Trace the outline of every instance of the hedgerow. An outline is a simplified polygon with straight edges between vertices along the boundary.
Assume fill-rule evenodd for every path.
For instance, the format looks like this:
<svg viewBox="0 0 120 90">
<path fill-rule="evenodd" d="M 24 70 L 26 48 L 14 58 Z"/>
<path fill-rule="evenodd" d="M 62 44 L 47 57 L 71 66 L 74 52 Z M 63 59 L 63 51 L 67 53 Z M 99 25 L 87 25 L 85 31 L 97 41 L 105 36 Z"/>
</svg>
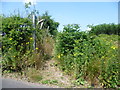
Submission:
<svg viewBox="0 0 120 90">
<path fill-rule="evenodd" d="M 120 35 L 120 25 L 118 24 L 110 23 L 112 24 L 102 24 L 94 26 L 90 26 L 91 30 L 90 29 L 90 33 L 93 33 L 97 35 L 101 34 L 105 34 L 112 35 L 112 34 L 116 35 Z"/>
<path fill-rule="evenodd" d="M 2 37 L 2 49 L 3 59 L 2 63 L 3 67 L 3 71 L 4 69 L 9 70 L 18 70 L 18 71 L 23 68 L 26 64 L 27 62 L 28 64 L 28 60 L 27 60 L 29 56 L 26 59 L 26 54 L 29 55 L 32 51 L 33 50 L 32 45 L 33 41 L 32 34 L 33 30 L 34 30 L 32 26 L 32 22 L 27 18 L 21 18 L 21 17 L 17 15 L 12 15 L 14 16 L 6 17 L 2 17 L 2 32 L 4 33 Z"/>
<path fill-rule="evenodd" d="M 118 52 L 117 39 L 118 41 L 117 35 L 112 36 L 106 35 L 98 35 L 100 36 L 92 35 L 91 37 L 91 34 L 85 32 L 81 32 L 78 25 L 74 24 L 76 25 L 71 25 L 65 26 L 64 30 L 58 34 L 57 39 L 56 37 L 55 51 L 55 55 L 60 65 L 60 68 L 65 72 L 70 75 L 77 80 L 78 84 L 80 81 L 82 77 L 85 80 L 89 80 L 91 81 L 91 85 L 94 85 L 97 80 L 99 80 L 99 81 L 103 87 L 110 88 L 114 88 L 118 86 L 119 86 L 119 78 L 118 80 L 119 74 L 119 63 Z M 108 41 L 107 38 L 111 38 L 111 40 Z M 115 37 L 115 40 L 112 39 L 114 39 Z M 115 43 L 116 41 L 116 45 Z"/>
</svg>

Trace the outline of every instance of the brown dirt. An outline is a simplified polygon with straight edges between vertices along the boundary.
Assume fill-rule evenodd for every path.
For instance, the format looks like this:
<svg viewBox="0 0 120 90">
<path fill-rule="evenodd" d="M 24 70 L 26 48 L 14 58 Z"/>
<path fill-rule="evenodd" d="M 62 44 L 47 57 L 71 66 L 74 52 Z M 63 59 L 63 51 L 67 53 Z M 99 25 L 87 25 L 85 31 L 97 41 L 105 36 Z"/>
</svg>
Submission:
<svg viewBox="0 0 120 90">
<path fill-rule="evenodd" d="M 64 87 L 71 87 L 71 83 L 70 78 L 69 76 L 63 74 L 62 71 L 58 70 L 60 69 L 53 64 L 55 64 L 55 60 L 48 60 L 50 61 L 46 61 L 45 65 L 43 66 L 42 70 L 33 71 L 36 69 L 28 69 L 28 71 L 24 73 L 26 73 L 26 77 L 25 75 L 21 75 L 20 73 L 13 72 L 15 73 L 6 73 L 2 76 L 5 78 L 10 78 L 18 80 L 26 81 L 35 83 L 39 83 L 42 84 L 42 80 L 43 81 L 48 80 L 55 80 L 59 83 L 55 84 L 48 84 L 50 83 L 46 84 L 51 87 L 57 88 Z M 37 75 L 35 74 L 42 76 L 43 78 L 41 81 L 41 82 L 35 82 L 29 79 L 30 75 L 31 77 L 33 73 L 34 76 L 34 74 Z M 38 73 L 35 73 L 36 72 Z"/>
<path fill-rule="evenodd" d="M 57 80 L 58 82 L 58 84 L 57 85 L 61 87 L 67 87 L 65 86 L 70 87 L 71 85 L 70 77 L 67 75 L 65 75 L 61 72 L 63 71 L 60 71 L 58 67 L 55 66 L 55 60 L 49 60 L 48 62 L 47 60 L 44 66 L 42 71 L 41 69 L 41 72 L 44 78 L 43 80 Z"/>
</svg>

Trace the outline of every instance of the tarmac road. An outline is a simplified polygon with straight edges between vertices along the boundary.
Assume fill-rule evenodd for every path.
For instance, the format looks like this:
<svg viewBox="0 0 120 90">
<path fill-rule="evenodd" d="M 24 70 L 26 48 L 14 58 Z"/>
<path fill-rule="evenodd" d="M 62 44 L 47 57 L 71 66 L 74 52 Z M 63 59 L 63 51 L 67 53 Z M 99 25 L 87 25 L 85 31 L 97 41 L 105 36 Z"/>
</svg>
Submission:
<svg viewBox="0 0 120 90">
<path fill-rule="evenodd" d="M 0 78 L 1 81 L 2 79 L 2 88 L 49 88 L 51 87 L 40 85 L 41 84 L 36 84 L 27 82 L 21 81 L 11 79 L 1 78 L 3 79 Z"/>
<path fill-rule="evenodd" d="M 39 84 L 33 83 L 22 81 L 20 81 L 12 79 L 4 78 L 0 78 L 0 85 L 2 83 L 2 87 L 0 87 L 1 90 L 34 90 L 34 89 L 37 90 L 35 89 L 40 90 L 78 90 L 80 89 L 76 89 L 72 88 L 74 89 L 70 88 L 72 89 L 62 88 L 54 88 Z M 1 81 L 2 81 L 3 82 L 1 82 Z M 1 89 L 1 88 L 2 88 L 3 89 Z"/>
</svg>

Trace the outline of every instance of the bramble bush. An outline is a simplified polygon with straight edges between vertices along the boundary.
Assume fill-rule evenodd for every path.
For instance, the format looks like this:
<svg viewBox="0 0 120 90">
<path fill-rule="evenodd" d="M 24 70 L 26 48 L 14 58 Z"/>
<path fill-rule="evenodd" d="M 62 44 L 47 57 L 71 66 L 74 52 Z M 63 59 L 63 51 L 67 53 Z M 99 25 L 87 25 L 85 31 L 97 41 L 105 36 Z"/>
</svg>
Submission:
<svg viewBox="0 0 120 90">
<path fill-rule="evenodd" d="M 79 25 L 75 24 L 73 25 L 69 25 L 65 26 L 63 32 L 61 32 L 57 35 L 55 47 L 55 56 L 57 59 L 61 67 L 60 68 L 65 72 L 75 78 L 78 83 L 81 84 L 79 80 L 82 78 L 85 80 L 90 80 L 91 82 L 91 86 L 93 83 L 93 86 L 98 79 L 99 81 L 103 87 L 108 88 L 114 88 L 120 85 L 119 82 L 119 67 L 118 48 L 118 36 L 116 35 L 105 35 L 105 34 L 97 36 L 95 35 L 90 35 L 89 33 L 81 31 Z"/>
</svg>

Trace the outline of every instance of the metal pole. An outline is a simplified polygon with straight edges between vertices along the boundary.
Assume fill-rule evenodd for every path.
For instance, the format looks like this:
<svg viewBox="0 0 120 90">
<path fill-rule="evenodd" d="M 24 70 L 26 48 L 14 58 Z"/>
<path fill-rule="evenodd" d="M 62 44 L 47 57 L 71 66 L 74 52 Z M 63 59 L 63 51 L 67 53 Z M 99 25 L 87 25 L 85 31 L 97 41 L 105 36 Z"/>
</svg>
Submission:
<svg viewBox="0 0 120 90">
<path fill-rule="evenodd" d="M 36 37 L 35 24 L 35 14 L 33 14 L 33 29 L 34 27 L 33 36 L 34 41 L 33 44 L 33 48 L 35 51 L 36 47 Z"/>
</svg>

